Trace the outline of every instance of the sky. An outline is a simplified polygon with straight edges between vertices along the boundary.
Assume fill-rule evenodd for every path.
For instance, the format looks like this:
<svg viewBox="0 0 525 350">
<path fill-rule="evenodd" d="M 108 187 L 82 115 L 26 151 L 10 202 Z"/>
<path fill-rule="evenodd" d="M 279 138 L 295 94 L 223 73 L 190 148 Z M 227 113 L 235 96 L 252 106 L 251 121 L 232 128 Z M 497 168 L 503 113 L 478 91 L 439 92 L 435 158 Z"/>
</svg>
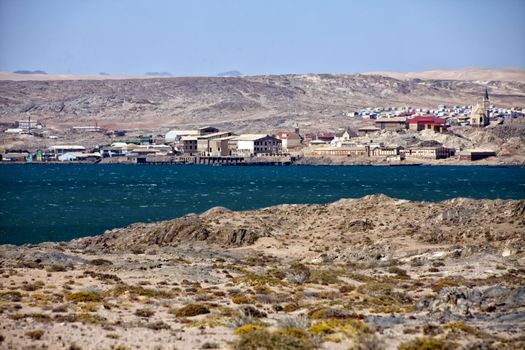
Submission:
<svg viewBox="0 0 525 350">
<path fill-rule="evenodd" d="M 437 69 L 525 67 L 525 0 L 257 0 L 0 0 L 0 71 L 43 70 L 51 74 L 98 74 L 102 72 L 118 75 L 137 75 L 149 72 L 168 72 L 178 76 L 215 75 L 223 71 L 238 70 L 245 75 L 301 73 L 351 73 L 377 71 L 393 71 L 404 72 Z"/>
</svg>

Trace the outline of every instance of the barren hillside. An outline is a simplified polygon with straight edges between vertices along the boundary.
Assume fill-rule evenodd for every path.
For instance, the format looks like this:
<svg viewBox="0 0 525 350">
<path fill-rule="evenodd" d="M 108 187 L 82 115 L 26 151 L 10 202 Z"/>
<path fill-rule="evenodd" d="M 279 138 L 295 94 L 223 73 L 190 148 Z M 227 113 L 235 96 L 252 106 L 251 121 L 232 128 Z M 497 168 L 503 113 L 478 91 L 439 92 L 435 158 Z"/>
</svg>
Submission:
<svg viewBox="0 0 525 350">
<path fill-rule="evenodd" d="M 196 77 L 128 79 L 32 81 L 0 81 L 0 122 L 11 121 L 29 116 L 41 120 L 49 126 L 64 126 L 97 122 L 109 128 L 142 128 L 154 130 L 177 126 L 191 126 L 211 124 L 236 130 L 268 131 L 290 127 L 297 123 L 304 129 L 332 128 L 350 123 L 346 113 L 368 106 L 410 106 L 434 107 L 440 104 L 475 104 L 488 86 L 494 105 L 503 106 L 525 105 L 525 82 L 493 80 L 489 81 L 414 79 L 402 80 L 376 75 L 311 75 L 254 76 L 237 78 L 217 77 Z"/>
</svg>

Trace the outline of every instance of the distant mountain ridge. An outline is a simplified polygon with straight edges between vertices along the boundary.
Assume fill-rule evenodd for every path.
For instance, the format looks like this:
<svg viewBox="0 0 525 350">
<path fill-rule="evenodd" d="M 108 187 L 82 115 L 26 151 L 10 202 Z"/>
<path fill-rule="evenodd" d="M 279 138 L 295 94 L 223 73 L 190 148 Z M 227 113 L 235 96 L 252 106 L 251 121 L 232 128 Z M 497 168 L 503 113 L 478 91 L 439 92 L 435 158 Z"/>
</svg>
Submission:
<svg viewBox="0 0 525 350">
<path fill-rule="evenodd" d="M 46 74 L 48 73 L 42 70 L 17 70 L 12 73 L 17 74 L 28 74 L 26 75 L 35 74 L 48 75 Z"/>
<path fill-rule="evenodd" d="M 233 70 L 229 71 L 223 72 L 217 74 L 218 77 L 241 77 L 242 75 L 242 73 L 237 70 Z"/>
<path fill-rule="evenodd" d="M 169 72 L 148 72 L 144 74 L 147 76 L 164 77 L 170 77 L 173 75 Z"/>
</svg>

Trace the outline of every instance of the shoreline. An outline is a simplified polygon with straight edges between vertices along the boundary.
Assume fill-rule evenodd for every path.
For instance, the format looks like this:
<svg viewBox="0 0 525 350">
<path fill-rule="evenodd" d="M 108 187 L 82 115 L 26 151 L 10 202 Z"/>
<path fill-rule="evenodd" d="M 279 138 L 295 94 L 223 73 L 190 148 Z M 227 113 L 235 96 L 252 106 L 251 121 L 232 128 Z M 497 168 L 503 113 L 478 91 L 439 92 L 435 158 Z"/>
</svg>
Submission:
<svg viewBox="0 0 525 350">
<path fill-rule="evenodd" d="M 241 209 L 231 209 L 221 206 L 213 206 L 196 213 L 188 213 L 177 216 L 151 221 L 140 220 L 117 226 L 107 228 L 96 234 L 81 235 L 65 240 L 49 240 L 37 242 L 13 243 L 4 243 L 0 242 L 0 248 L 10 246 L 19 248 L 24 247 L 30 248 L 35 247 L 44 246 L 49 244 L 53 245 L 70 244 L 73 242 L 89 239 L 95 239 L 104 235 L 108 232 L 118 230 L 123 230 L 135 226 L 149 226 L 156 225 L 175 220 L 180 220 L 191 217 L 198 217 L 217 210 L 220 214 L 223 211 L 240 214 L 246 213 L 247 214 L 267 210 L 275 210 L 281 207 L 292 206 L 312 207 L 321 206 L 331 206 L 338 202 L 359 201 L 364 201 L 376 198 L 384 198 L 385 200 L 416 204 L 431 205 L 447 204 L 457 201 L 484 202 L 502 201 L 507 202 L 521 202 L 525 201 L 525 197 L 519 198 L 479 198 L 460 196 L 437 200 L 414 200 L 391 196 L 381 193 L 377 193 L 356 197 L 349 197 L 341 198 L 331 202 L 295 203 L 287 203 L 275 204 L 270 206 Z"/>
<path fill-rule="evenodd" d="M 201 166 L 240 167 L 252 166 L 269 167 L 286 167 L 295 166 L 299 167 L 318 166 L 329 166 L 350 167 L 354 166 L 367 167 L 412 167 L 416 166 L 421 167 L 429 166 L 433 167 L 448 166 L 464 166 L 468 167 L 472 166 L 501 168 L 514 167 L 525 167 L 525 163 L 512 162 L 506 163 L 486 162 L 482 163 L 472 162 L 444 162 L 398 163 L 345 163 L 321 162 L 302 164 L 304 163 L 274 164 L 263 162 L 249 162 L 238 164 L 205 164 L 183 163 L 169 163 L 165 162 L 161 163 L 149 162 L 144 163 L 122 162 L 107 163 L 83 161 L 67 162 L 25 162 L 11 161 L 9 162 L 0 162 L 0 166 L 5 165 L 72 165 L 119 165 L 164 166 Z"/>
</svg>

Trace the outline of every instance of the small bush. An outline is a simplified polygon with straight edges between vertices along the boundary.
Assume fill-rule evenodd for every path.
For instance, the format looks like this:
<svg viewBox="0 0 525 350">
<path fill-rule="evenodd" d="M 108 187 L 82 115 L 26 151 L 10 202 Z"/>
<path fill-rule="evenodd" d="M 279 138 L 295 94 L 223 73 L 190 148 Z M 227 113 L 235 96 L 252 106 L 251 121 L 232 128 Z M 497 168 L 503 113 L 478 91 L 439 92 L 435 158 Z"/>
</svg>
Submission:
<svg viewBox="0 0 525 350">
<path fill-rule="evenodd" d="M 100 295 L 94 292 L 90 292 L 80 291 L 81 292 L 76 292 L 68 295 L 66 296 L 66 300 L 78 303 L 79 302 L 100 302 L 104 299 Z"/>
<path fill-rule="evenodd" d="M 309 340 L 311 339 L 309 334 L 303 329 L 292 328 L 289 328 L 285 329 L 278 330 L 273 334 L 289 336 L 299 339 L 304 340 Z"/>
<path fill-rule="evenodd" d="M 244 325 L 255 324 L 261 324 L 261 322 L 257 319 L 243 314 L 239 314 L 232 317 L 231 321 L 228 326 L 235 329 Z"/>
<path fill-rule="evenodd" d="M 3 301 L 20 302 L 22 299 L 22 293 L 18 291 L 6 291 L 4 292 L 0 292 L 0 299 L 5 300 Z"/>
<path fill-rule="evenodd" d="M 148 308 L 144 308 L 142 309 L 138 309 L 135 311 L 135 315 L 141 317 L 148 318 L 154 315 L 155 313 L 154 311 Z"/>
<path fill-rule="evenodd" d="M 19 320 L 27 318 L 31 318 L 36 321 L 46 323 L 51 321 L 51 317 L 49 315 L 41 313 L 30 313 L 26 314 L 13 314 L 9 315 L 10 318 L 14 320 Z"/>
<path fill-rule="evenodd" d="M 178 317 L 190 317 L 210 313 L 209 309 L 204 305 L 202 304 L 189 304 L 179 309 L 174 311 L 173 314 Z"/>
<path fill-rule="evenodd" d="M 355 291 L 355 287 L 351 285 L 344 285 L 340 287 L 339 290 L 340 293 L 348 293 L 353 291 L 354 289 Z"/>
<path fill-rule="evenodd" d="M 134 286 L 123 284 L 116 286 L 113 290 L 113 296 L 119 296 L 127 292 L 131 295 L 148 297 L 153 298 L 171 298 L 175 295 L 168 291 L 152 289 L 142 287 L 138 286 Z"/>
<path fill-rule="evenodd" d="M 308 329 L 308 332 L 314 335 L 322 336 L 337 333 L 342 333 L 350 337 L 354 337 L 360 334 L 372 333 L 372 331 L 363 321 L 357 320 L 344 320 L 330 319 L 317 322 Z"/>
<path fill-rule="evenodd" d="M 288 313 L 293 312 L 299 309 L 300 308 L 299 304 L 295 303 L 289 303 L 284 305 L 283 310 L 284 311 Z"/>
<path fill-rule="evenodd" d="M 325 319 L 362 319 L 363 316 L 348 311 L 343 309 L 321 308 L 312 310 L 308 313 L 308 317 L 312 320 Z"/>
<path fill-rule="evenodd" d="M 293 263 L 285 274 L 286 279 L 291 283 L 298 284 L 302 284 L 308 281 L 310 277 L 311 273 L 310 269 L 305 265 L 297 262 L 298 263 Z"/>
<path fill-rule="evenodd" d="M 30 337 L 31 339 L 35 340 L 39 340 L 44 335 L 44 331 L 42 329 L 39 329 L 35 330 L 26 332 L 26 335 Z"/>
<path fill-rule="evenodd" d="M 80 313 L 76 315 L 76 322 L 88 323 L 93 324 L 102 324 L 106 323 L 107 319 L 101 316 L 87 313 Z"/>
<path fill-rule="evenodd" d="M 358 335 L 355 341 L 354 350 L 381 350 L 385 349 L 385 343 L 376 336 L 378 335 L 372 334 L 362 334 Z"/>
<path fill-rule="evenodd" d="M 282 329 L 306 329 L 310 327 L 310 322 L 308 318 L 305 314 L 299 314 L 301 315 L 293 316 L 287 316 L 282 318 L 277 321 L 278 327 Z"/>
<path fill-rule="evenodd" d="M 94 259 L 90 261 L 89 262 L 90 265 L 99 266 L 105 266 L 114 264 L 110 261 L 105 259 L 99 258 L 98 259 Z"/>
<path fill-rule="evenodd" d="M 245 315 L 248 317 L 259 318 L 263 318 L 267 317 L 267 314 L 263 311 L 262 311 L 251 305 L 245 305 L 241 307 L 240 306 L 240 311 Z"/>
<path fill-rule="evenodd" d="M 171 329 L 171 327 L 167 324 L 162 321 L 158 321 L 156 322 L 150 323 L 145 326 L 148 328 L 154 330 Z"/>
<path fill-rule="evenodd" d="M 408 276 L 407 271 L 397 266 L 390 266 L 388 270 L 389 273 L 395 274 L 399 276 Z"/>
<path fill-rule="evenodd" d="M 427 324 L 423 326 L 423 334 L 426 335 L 433 336 L 443 333 L 443 329 L 438 325 L 431 324 Z"/>
<path fill-rule="evenodd" d="M 409 341 L 407 341 L 399 345 L 398 350 L 452 350 L 457 348 L 458 346 L 457 344 L 444 340 L 432 338 L 424 337 L 426 338 L 419 338 Z"/>
<path fill-rule="evenodd" d="M 234 350 L 259 350 L 263 349 L 268 350 L 310 350 L 316 348 L 312 341 L 300 339 L 287 335 L 275 333 L 271 333 L 265 330 L 257 330 L 240 336 L 240 338 L 234 345 Z"/>
<path fill-rule="evenodd" d="M 237 335 L 242 335 L 250 333 L 255 331 L 264 329 L 262 326 L 258 325 L 251 324 L 247 324 L 236 328 L 234 331 L 234 334 Z"/>
<path fill-rule="evenodd" d="M 311 283 L 315 283 L 325 285 L 334 284 L 340 282 L 338 278 L 339 273 L 335 270 L 331 269 L 326 269 L 328 270 L 314 270 L 311 274 L 309 280 Z"/>
<path fill-rule="evenodd" d="M 235 296 L 231 299 L 234 304 L 250 304 L 254 301 L 249 296 L 243 295 L 237 295 L 239 296 Z"/>
<path fill-rule="evenodd" d="M 26 291 L 35 291 L 40 289 L 44 287 L 44 285 L 45 285 L 43 281 L 36 281 L 33 283 L 26 284 L 22 286 L 22 289 Z"/>
<path fill-rule="evenodd" d="M 47 272 L 62 272 L 67 271 L 66 267 L 62 265 L 56 264 L 52 264 L 54 265 L 47 266 L 46 269 Z"/>
<path fill-rule="evenodd" d="M 54 313 L 60 313 L 67 312 L 67 306 L 68 305 L 62 304 L 60 305 L 59 305 L 53 308 L 52 311 Z"/>
</svg>

